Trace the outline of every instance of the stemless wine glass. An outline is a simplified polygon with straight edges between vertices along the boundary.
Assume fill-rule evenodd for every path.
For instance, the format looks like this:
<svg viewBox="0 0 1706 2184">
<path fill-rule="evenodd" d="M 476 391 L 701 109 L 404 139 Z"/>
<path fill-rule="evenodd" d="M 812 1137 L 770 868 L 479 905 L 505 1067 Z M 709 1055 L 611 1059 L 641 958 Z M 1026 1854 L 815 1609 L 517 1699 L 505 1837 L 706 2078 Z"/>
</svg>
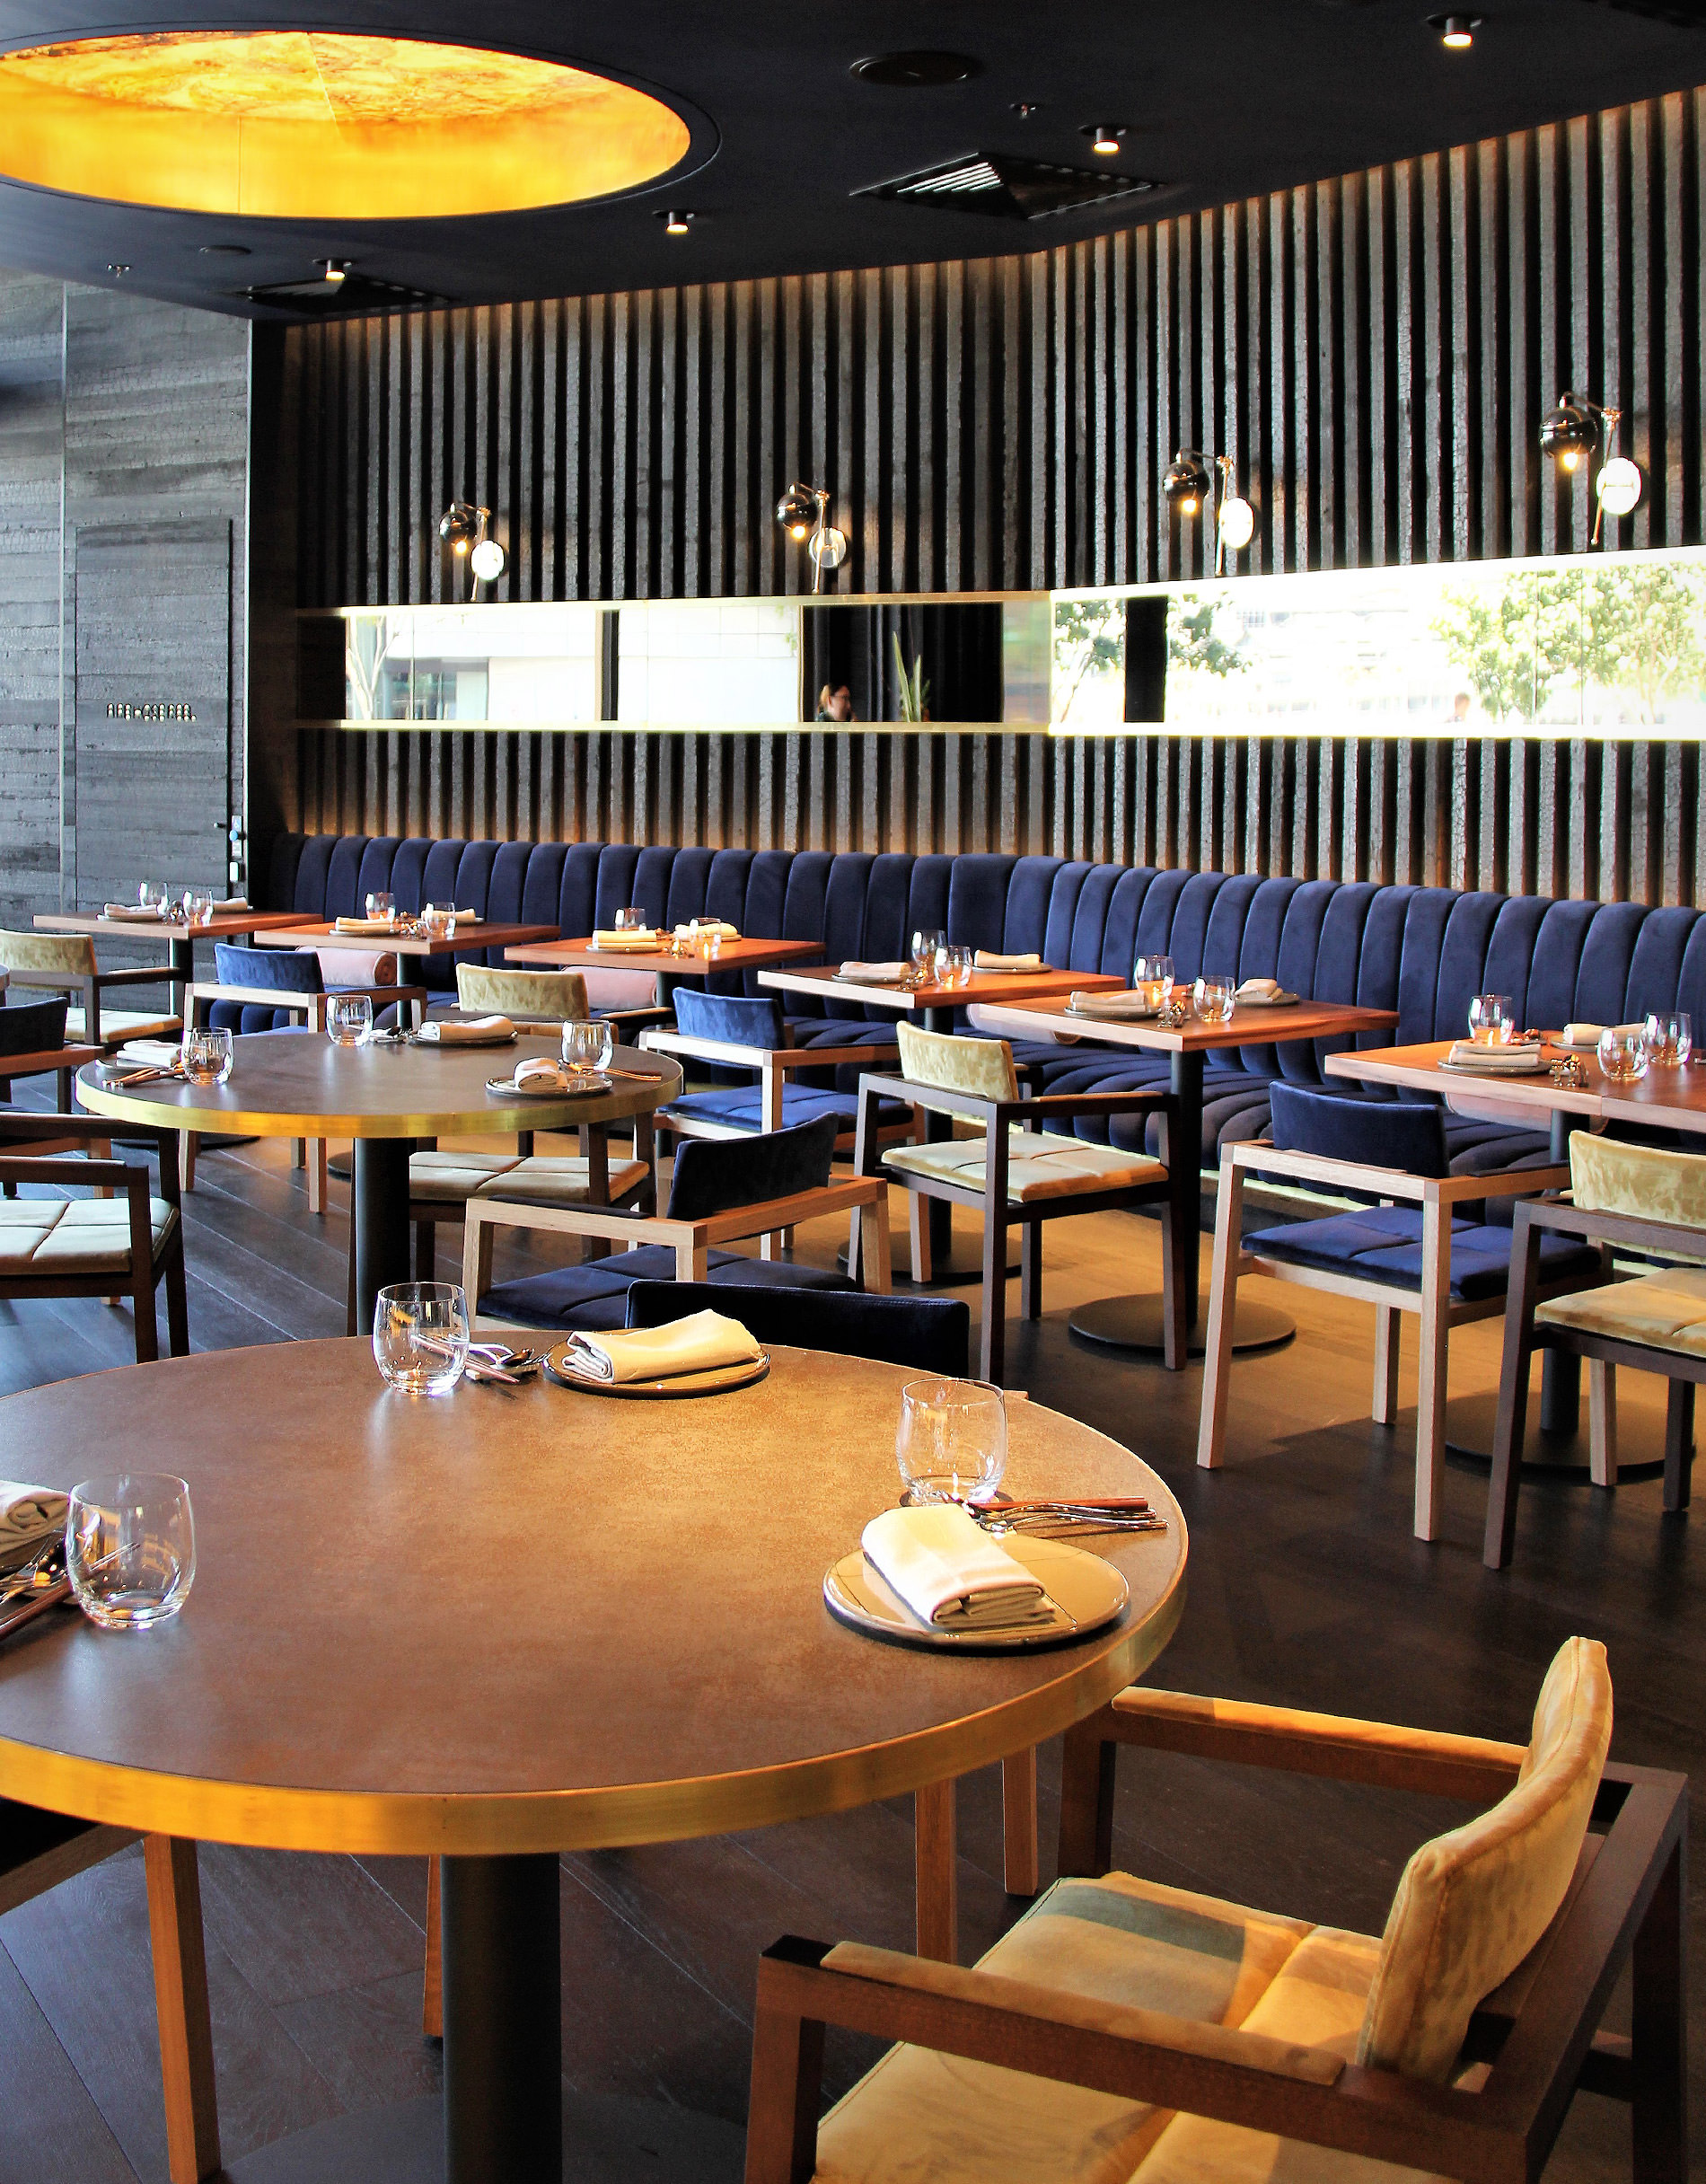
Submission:
<svg viewBox="0 0 1706 2184">
<path fill-rule="evenodd" d="M 939 982 L 946 988 L 963 988 L 970 984 L 973 974 L 975 950 L 969 945 L 949 944 L 937 950 L 937 971 Z"/>
<path fill-rule="evenodd" d="M 374 1015 L 372 999 L 365 993 L 348 993 L 330 996 L 327 1011 L 327 1030 L 332 1044 L 345 1047 L 365 1046 L 372 1037 Z"/>
<path fill-rule="evenodd" d="M 618 909 L 615 914 L 613 929 L 620 931 L 644 931 L 649 929 L 649 920 L 645 910 L 638 905 Z"/>
<path fill-rule="evenodd" d="M 1196 981 L 1193 994 L 1193 1005 L 1197 1017 L 1205 1023 L 1218 1024 L 1230 1021 L 1234 1012 L 1236 981 L 1229 976 L 1204 973 Z"/>
<path fill-rule="evenodd" d="M 981 1381 L 931 1378 L 909 1382 L 903 1387 L 896 1439 L 897 1463 L 910 1502 L 984 1500 L 994 1494 L 1005 1472 L 1008 1430 L 1002 1390 Z"/>
<path fill-rule="evenodd" d="M 193 886 L 184 889 L 182 896 L 182 907 L 186 921 L 191 925 L 203 925 L 212 922 L 215 896 L 211 886 Z"/>
<path fill-rule="evenodd" d="M 1487 993 L 1476 997 L 1472 1000 L 1468 1014 L 1468 1024 L 1472 1044 L 1481 1045 L 1502 1045 L 1513 1042 L 1517 1027 L 1510 1000 L 1505 995 Z"/>
<path fill-rule="evenodd" d="M 935 974 L 937 955 L 946 945 L 946 934 L 939 929 L 920 928 L 914 930 L 910 938 L 910 955 L 912 969 L 923 979 L 928 979 Z"/>
<path fill-rule="evenodd" d="M 423 905 L 421 919 L 423 931 L 429 938 L 453 938 L 455 920 L 455 908 L 453 904 L 436 904 L 429 903 Z"/>
<path fill-rule="evenodd" d="M 613 1036 L 608 1020 L 595 1019 L 564 1022 L 561 1036 L 562 1060 L 567 1069 L 575 1073 L 600 1072 L 609 1068 L 613 1051 Z"/>
<path fill-rule="evenodd" d="M 1631 1025 L 1606 1027 L 1600 1035 L 1596 1054 L 1601 1070 L 1609 1081 L 1619 1083 L 1632 1081 L 1645 1076 L 1649 1063 L 1645 1026 Z"/>
<path fill-rule="evenodd" d="M 180 1044 L 180 1058 L 183 1073 L 189 1083 L 204 1088 L 223 1084 L 231 1075 L 233 1056 L 233 1035 L 228 1028 L 190 1026 L 185 1028 Z"/>
<path fill-rule="evenodd" d="M 189 1486 L 182 1478 L 169 1475 L 132 1473 L 93 1477 L 75 1486 L 69 1498 L 66 1533 L 66 1570 L 75 1596 L 85 1614 L 101 1627 L 117 1631 L 143 1630 L 177 1616 L 188 1597 L 197 1571 L 194 1525 Z"/>
<path fill-rule="evenodd" d="M 395 922 L 395 899 L 391 893 L 383 891 L 370 891 L 365 897 L 366 916 L 373 920 L 383 920 L 388 923 Z"/>
<path fill-rule="evenodd" d="M 409 1394 L 434 1396 L 450 1393 L 463 1375 L 469 1352 L 470 1321 L 465 1290 L 458 1284 L 430 1282 L 397 1284 L 380 1289 L 375 1304 L 373 1341 L 375 1361 L 389 1385 Z"/>
<path fill-rule="evenodd" d="M 1692 1022 L 1686 1012 L 1650 1012 L 1645 1019 L 1644 1033 L 1649 1063 L 1668 1070 L 1686 1065 L 1692 1052 Z"/>
<path fill-rule="evenodd" d="M 1140 996 L 1146 1008 L 1156 1011 L 1165 1008 L 1170 1001 L 1174 983 L 1174 965 L 1172 958 L 1165 955 L 1139 955 L 1135 960 L 1133 969 L 1133 990 Z"/>
<path fill-rule="evenodd" d="M 140 908 L 163 913 L 169 899 L 169 892 L 165 884 L 144 880 L 138 885 L 138 904 Z"/>
</svg>

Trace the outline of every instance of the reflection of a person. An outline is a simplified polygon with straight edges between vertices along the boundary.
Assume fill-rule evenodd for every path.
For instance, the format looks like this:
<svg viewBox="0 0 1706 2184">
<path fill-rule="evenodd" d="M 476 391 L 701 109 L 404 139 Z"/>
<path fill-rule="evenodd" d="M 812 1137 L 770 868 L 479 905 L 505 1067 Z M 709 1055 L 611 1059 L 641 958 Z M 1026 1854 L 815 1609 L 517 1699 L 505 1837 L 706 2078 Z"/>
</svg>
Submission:
<svg viewBox="0 0 1706 2184">
<path fill-rule="evenodd" d="M 1451 717 L 1454 722 L 1466 722 L 1471 716 L 1472 696 L 1468 690 L 1458 690 L 1453 700 Z"/>
<path fill-rule="evenodd" d="M 826 683 L 821 690 L 816 718 L 819 721 L 849 722 L 856 718 L 849 687 L 845 684 L 833 688 Z"/>
</svg>

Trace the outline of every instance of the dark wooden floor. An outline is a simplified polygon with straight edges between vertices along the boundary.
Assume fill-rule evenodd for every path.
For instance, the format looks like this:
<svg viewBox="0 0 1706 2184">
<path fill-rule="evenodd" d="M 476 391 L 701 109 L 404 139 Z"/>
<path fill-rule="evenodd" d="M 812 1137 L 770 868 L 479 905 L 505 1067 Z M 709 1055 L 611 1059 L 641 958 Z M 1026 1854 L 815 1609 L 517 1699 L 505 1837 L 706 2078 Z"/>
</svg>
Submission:
<svg viewBox="0 0 1706 2184">
<path fill-rule="evenodd" d="M 1294 1290 L 1297 1339 L 1235 1370 L 1227 1468 L 1204 1475 L 1192 1465 L 1200 1378 L 1112 1360 L 1075 1343 L 1064 1323 L 1072 1303 L 1156 1282 L 1156 1230 L 1132 1218 L 1106 1216 L 1052 1227 L 1047 1317 L 1014 1334 L 1010 1378 L 1127 1442 L 1164 1473 L 1183 1504 L 1192 1531 L 1190 1602 L 1156 1680 L 1176 1686 L 1521 1739 L 1543 1666 L 1561 1637 L 1580 1631 L 1608 1643 L 1617 1696 L 1616 1755 L 1693 1773 L 1701 1761 L 1706 1634 L 1706 1518 L 1662 1519 L 1656 1483 L 1630 1483 L 1614 1495 L 1545 1478 L 1526 1490 L 1516 1567 L 1495 1576 L 1478 1561 L 1485 1474 L 1455 1464 L 1447 1481 L 1445 1537 L 1425 1547 L 1410 1536 L 1414 1410 L 1389 1431 L 1370 1425 L 1371 1315 Z M 781 1931 L 907 1945 L 912 1915 L 910 1805 L 904 1801 L 752 1836 L 563 1861 L 565 2077 L 585 2092 L 638 2096 L 737 2121 L 743 2113 L 754 1958 Z M 202 1865 L 226 2157 L 340 2111 L 400 2100 L 436 2084 L 438 2052 L 418 2034 L 425 1871 L 419 1864 L 208 1850 Z M 0 1920 L 0 2181 L 164 2180 L 166 2170 L 140 1857 L 133 1853 Z M 1407 1852 L 1461 1812 L 1414 1800 L 1169 1761 L 1127 1762 L 1118 1807 L 1120 1861 L 1155 1878 L 1376 1933 Z M 201 1349 L 336 1334 L 342 1330 L 347 1200 L 316 1220 L 281 1146 L 261 1143 L 207 1156 L 187 1213 L 192 1341 Z M 0 1307 L 0 1386 L 8 1391 L 129 1359 L 128 1312 L 69 1301 Z M 963 1792 L 963 1955 L 974 1956 L 1023 1908 L 1002 1893 L 998 1785 L 994 1773 L 972 1778 Z M 1573 2181 L 1629 2173 L 1625 2112 L 1582 2096 L 1548 2176 Z M 1491 1387 L 1497 1327 L 1475 1327 L 1453 1340 L 1454 1389 Z M 1659 1413 L 1648 1402 L 1624 1420 L 1625 1457 L 1655 1439 Z M 1693 2113 L 1702 2116 L 1706 2009 L 1695 2004 Z M 831 2056 L 838 2088 L 866 2059 L 850 2042 Z M 1044 1764 L 1045 1865 L 1053 1823 L 1052 1753 Z M 0 1449 L 0 1473 L 28 1475 L 28 1451 Z M 805 1255 L 826 1260 L 835 1236 L 805 1235 Z"/>
</svg>

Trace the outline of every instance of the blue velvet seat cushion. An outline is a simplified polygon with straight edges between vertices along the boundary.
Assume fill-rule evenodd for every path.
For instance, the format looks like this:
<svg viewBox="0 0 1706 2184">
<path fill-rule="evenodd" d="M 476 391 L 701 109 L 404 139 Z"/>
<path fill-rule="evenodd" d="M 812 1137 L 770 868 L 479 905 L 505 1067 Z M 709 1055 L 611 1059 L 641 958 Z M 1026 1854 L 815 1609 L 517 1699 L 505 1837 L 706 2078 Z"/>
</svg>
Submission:
<svg viewBox="0 0 1706 2184">
<path fill-rule="evenodd" d="M 1375 1207 L 1262 1230 L 1245 1237 L 1246 1248 L 1260 1257 L 1337 1273 L 1411 1290 L 1420 1287 L 1422 1214 L 1419 1206 Z M 1451 1250 L 1451 1296 L 1460 1302 L 1477 1302 L 1503 1294 L 1508 1287 L 1512 1232 L 1509 1227 L 1453 1220 Z M 1544 1236 L 1541 1244 L 1540 1273 L 1543 1283 L 1575 1280 L 1591 1282 L 1600 1270 L 1597 1248 L 1562 1236 Z"/>
<path fill-rule="evenodd" d="M 762 1128 L 761 1089 L 755 1086 L 690 1093 L 669 1103 L 668 1114 L 736 1129 L 757 1132 Z M 783 1127 L 811 1122 L 824 1114 L 834 1115 L 841 1131 L 852 1131 L 857 1124 L 857 1098 L 855 1093 L 831 1090 L 789 1082 L 781 1095 Z M 878 1109 L 878 1126 L 905 1123 L 910 1112 L 902 1103 L 884 1100 Z"/>
<path fill-rule="evenodd" d="M 615 1330 L 626 1326 L 628 1290 L 635 1281 L 670 1282 L 677 1264 L 673 1247 L 649 1245 L 601 1260 L 497 1284 L 479 1304 L 481 1314 L 541 1329 Z M 781 1288 L 855 1291 L 857 1285 L 840 1273 L 779 1261 L 768 1261 L 713 1249 L 708 1253 L 708 1283 L 724 1288 Z"/>
</svg>

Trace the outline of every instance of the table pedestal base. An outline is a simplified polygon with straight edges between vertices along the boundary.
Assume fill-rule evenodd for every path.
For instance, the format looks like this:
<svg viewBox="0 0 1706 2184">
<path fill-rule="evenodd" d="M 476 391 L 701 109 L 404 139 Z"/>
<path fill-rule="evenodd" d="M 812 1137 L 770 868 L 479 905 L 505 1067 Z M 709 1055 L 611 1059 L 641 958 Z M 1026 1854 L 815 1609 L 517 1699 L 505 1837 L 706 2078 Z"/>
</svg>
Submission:
<svg viewBox="0 0 1706 2184">
<path fill-rule="evenodd" d="M 564 2184 L 658 2184 L 689 2177 L 697 2184 L 741 2184 L 745 2134 L 734 2123 L 659 2104 L 612 2096 L 585 2096 L 564 2091 L 560 2105 Z M 435 2095 L 408 2102 L 333 2118 L 228 2163 L 221 2173 L 236 2184 L 444 2184 L 444 2103 Z M 514 2184 L 543 2184 L 538 2171 L 516 2171 Z"/>
<path fill-rule="evenodd" d="M 1657 1401 L 1641 1401 L 1640 1383 L 1651 1377 L 1624 1372 L 1618 1382 L 1619 1477 L 1636 1480 L 1658 1475 L 1663 1468 L 1666 1412 L 1662 1380 L 1651 1380 L 1658 1394 Z M 1543 1429 L 1536 1387 L 1530 1390 L 1523 1471 L 1588 1484 L 1589 1444 L 1585 1400 L 1578 1426 L 1554 1434 Z M 1447 1453 L 1486 1470 L 1490 1466 L 1496 1424 L 1497 1392 L 1489 1390 L 1447 1399 L 1446 1416 Z"/>
<path fill-rule="evenodd" d="M 357 1330 L 371 1331 L 377 1292 L 381 1287 L 407 1282 L 412 1279 L 409 1209 L 409 1169 L 412 1141 L 405 1138 L 363 1137 L 356 1140 L 354 1150 L 354 1207 Z"/>
<path fill-rule="evenodd" d="M 1164 1350 L 1162 1300 L 1158 1294 L 1098 1299 L 1070 1313 L 1068 1323 L 1071 1332 L 1086 1341 L 1113 1351 L 1158 1356 Z M 1244 1352 L 1276 1346 L 1295 1335 L 1296 1323 L 1285 1311 L 1239 1295 L 1236 1308 L 1233 1341 L 1234 1352 Z M 1204 1355 L 1209 1316 L 1208 1299 L 1200 1299 L 1197 1320 L 1187 1331 L 1187 1352 L 1192 1358 Z"/>
<path fill-rule="evenodd" d="M 891 1280 L 893 1289 L 924 1294 L 935 1290 L 981 1282 L 981 1260 L 974 1258 L 957 1263 L 950 1255 L 944 1262 L 933 1262 L 932 1276 L 928 1282 L 915 1283 L 911 1278 L 910 1252 L 903 1234 L 891 1253 Z M 1007 1272 L 1009 1279 L 1018 1279 L 1022 1268 L 1016 1241 L 1010 1241 Z M 844 1246 L 837 1254 L 837 1266 L 843 1273 L 848 1271 L 849 1252 Z"/>
</svg>

